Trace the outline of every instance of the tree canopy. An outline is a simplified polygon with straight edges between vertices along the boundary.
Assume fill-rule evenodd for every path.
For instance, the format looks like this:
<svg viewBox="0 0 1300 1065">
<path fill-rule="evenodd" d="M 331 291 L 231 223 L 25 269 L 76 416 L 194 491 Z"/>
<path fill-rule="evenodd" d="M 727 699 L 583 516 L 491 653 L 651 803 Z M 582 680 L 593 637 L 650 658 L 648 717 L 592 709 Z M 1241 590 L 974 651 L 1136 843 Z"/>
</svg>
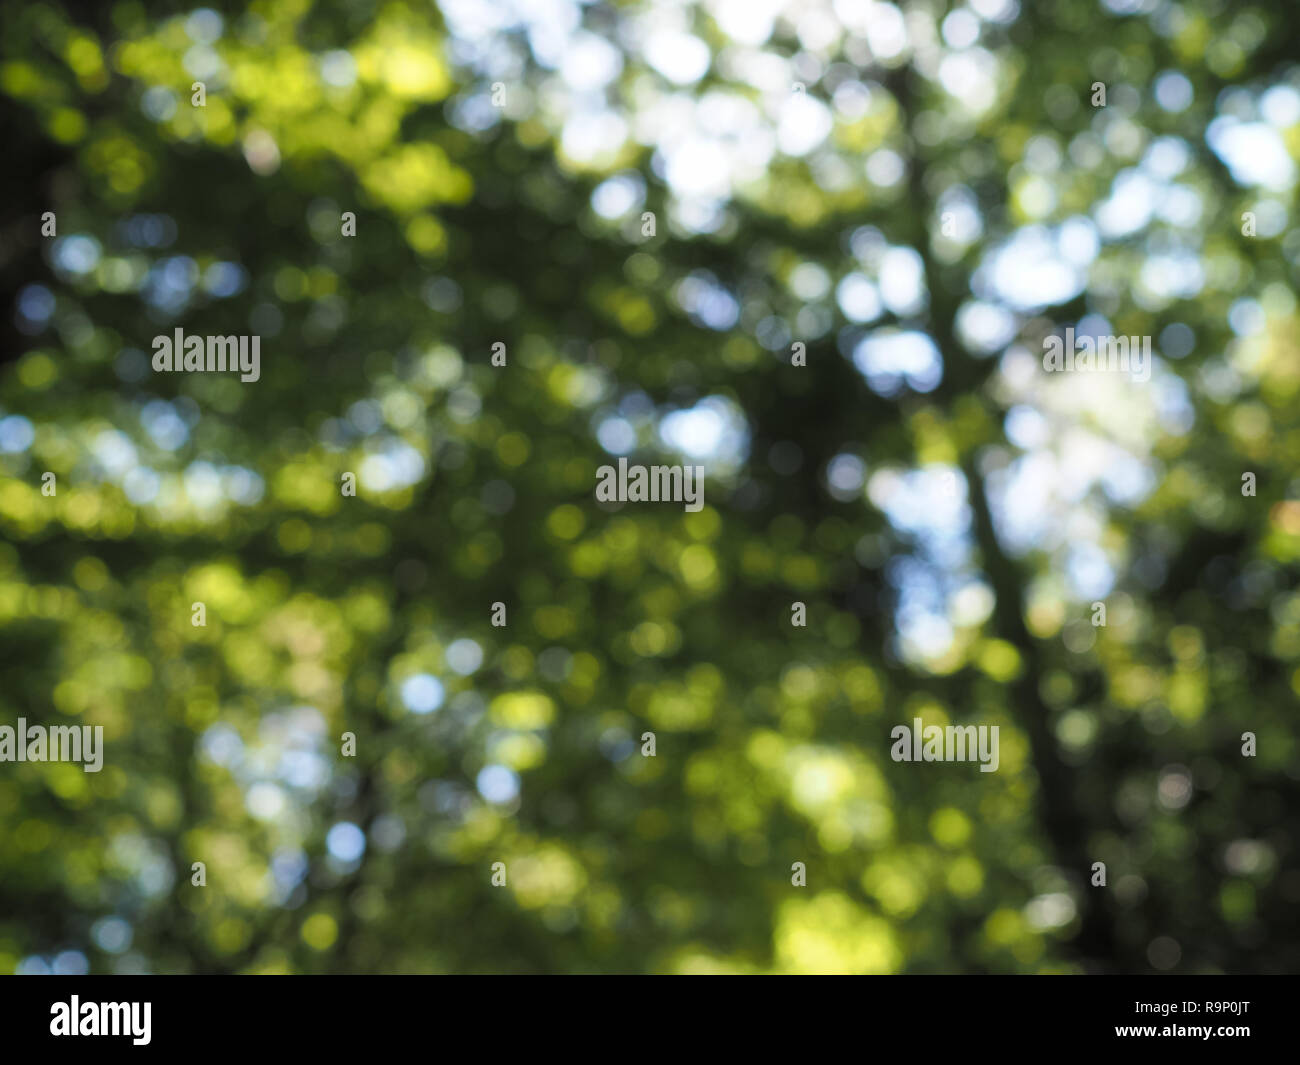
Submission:
<svg viewBox="0 0 1300 1065">
<path fill-rule="evenodd" d="M 572 0 L 271 0 L 208 6 L 39 0 L 0 12 L 0 88 L 9 131 L 0 215 L 0 661 L 0 722 L 103 727 L 104 765 L 0 761 L 0 972 L 1282 972 L 1300 967 L 1296 699 L 1300 692 L 1300 317 L 1295 300 L 1300 93 L 1289 3 L 1215 0 L 722 0 L 577 3 Z M 704 467 L 703 507 L 597 500 L 597 469 L 619 461 Z M 184 335 L 260 337 L 260 376 L 155 371 L 154 338 Z M 892 759 L 894 728 L 997 726 L 998 769 Z M 1043 350 L 1069 328 L 1073 337 L 1149 339 L 1149 375 L 1047 371 Z"/>
</svg>

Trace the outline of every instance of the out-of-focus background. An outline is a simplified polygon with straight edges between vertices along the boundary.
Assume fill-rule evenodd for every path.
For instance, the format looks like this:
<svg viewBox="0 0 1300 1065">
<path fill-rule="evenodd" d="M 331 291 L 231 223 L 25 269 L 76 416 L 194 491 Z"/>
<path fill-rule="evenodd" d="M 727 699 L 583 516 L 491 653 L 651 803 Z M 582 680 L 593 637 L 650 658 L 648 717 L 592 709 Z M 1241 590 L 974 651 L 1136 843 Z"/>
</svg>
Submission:
<svg viewBox="0 0 1300 1065">
<path fill-rule="evenodd" d="M 1300 80 L 1291 3 L 1148 0 L 713 0 L 612 4 L 546 0 L 280 0 L 206 7 L 110 1 L 8 3 L 0 16 L 0 86 L 5 130 L 0 229 L 0 723 L 102 725 L 105 767 L 0 762 L 0 972 L 1280 972 L 1300 967 L 1300 767 L 1295 740 L 1300 679 L 1300 361 L 1296 296 Z M 618 460 L 704 465 L 706 507 L 595 502 L 596 468 Z M 261 379 L 151 371 L 152 338 L 180 327 L 188 334 L 261 336 Z M 1001 767 L 890 761 L 890 729 L 913 722 L 999 726 Z M 1152 377 L 1043 372 L 1043 338 L 1071 327 L 1079 335 L 1152 337 Z"/>
</svg>

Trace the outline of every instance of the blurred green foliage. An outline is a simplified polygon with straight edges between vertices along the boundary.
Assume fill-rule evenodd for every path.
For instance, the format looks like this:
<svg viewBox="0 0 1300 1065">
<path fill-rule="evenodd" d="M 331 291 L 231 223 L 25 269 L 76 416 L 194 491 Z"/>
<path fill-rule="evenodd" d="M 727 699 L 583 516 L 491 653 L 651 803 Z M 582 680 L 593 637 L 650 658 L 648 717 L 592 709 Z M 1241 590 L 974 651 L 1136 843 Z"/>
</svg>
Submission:
<svg viewBox="0 0 1300 1065">
<path fill-rule="evenodd" d="M 980 55 L 996 73 L 982 110 L 964 106 L 939 75 L 956 4 L 907 3 L 909 49 L 891 54 L 884 35 L 819 30 L 791 4 L 766 39 L 736 43 L 711 4 L 682 11 L 713 57 L 708 74 L 677 86 L 643 59 L 637 32 L 666 9 L 613 3 L 578 8 L 586 30 L 622 48 L 602 106 L 626 122 L 605 151 L 585 152 L 561 101 L 567 84 L 512 25 L 486 54 L 455 42 L 441 11 L 424 3 L 269 0 L 201 12 L 118 1 L 8 5 L 0 17 L 0 92 L 8 119 L 0 249 L 5 364 L 0 382 L 0 719 L 103 725 L 105 767 L 0 763 L 0 971 L 321 972 L 851 972 L 1294 971 L 1300 962 L 1296 702 L 1300 687 L 1300 418 L 1293 194 L 1241 182 L 1205 139 L 1211 123 L 1296 80 L 1283 3 L 979 3 Z M 1116 571 L 1104 629 L 1065 578 L 1061 543 L 1010 549 L 989 500 L 1022 448 L 1008 431 L 1009 409 L 1035 406 L 1060 426 L 1059 394 L 1010 390 L 1006 360 L 982 357 L 960 327 L 987 254 L 1017 232 L 1092 214 L 1159 137 L 1186 150 L 1178 185 L 1198 207 L 1102 242 L 1081 293 L 1017 314 L 1015 337 L 1034 358 L 1050 330 L 1101 313 L 1119 334 L 1196 337 L 1165 369 L 1191 420 L 1175 430 L 1139 402 L 1115 425 L 1097 405 L 1074 410 L 1057 458 L 1085 466 L 1116 440 L 1153 476 L 1148 494 L 1126 502 L 1094 485 L 1075 506 L 1071 537 L 1100 544 Z M 659 105 L 739 96 L 781 118 L 746 78 L 760 56 L 833 117 L 817 151 L 778 151 L 754 174 L 738 167 L 713 224 L 695 224 L 649 140 L 627 135 Z M 967 567 L 983 609 L 954 614 L 947 649 L 918 655 L 899 642 L 900 581 L 926 547 L 863 488 L 829 492 L 827 467 L 845 454 L 875 470 L 959 472 L 969 519 L 967 560 L 925 563 L 941 572 Z M 704 510 L 594 501 L 601 421 L 622 416 L 644 461 L 676 461 L 656 426 L 707 399 L 740 414 L 745 444 L 730 461 L 709 461 Z M 919 261 L 924 305 L 863 326 L 825 289 L 859 267 L 863 226 Z M 262 335 L 262 379 L 150 372 L 151 337 L 180 325 L 189 333 Z M 1000 726 L 1001 769 L 891 763 L 890 728 L 913 720 Z M 925 332 L 943 360 L 932 389 L 869 387 L 843 343 L 891 324 Z M 594 210 L 592 194 L 614 172 L 638 173 L 645 203 L 618 219 Z M 1144 270 L 1180 253 L 1200 264 L 1201 282 L 1169 296 Z M 721 326 L 688 308 L 688 283 L 725 289 L 741 310 Z M 960 185 L 979 227 L 961 242 L 941 231 L 947 193 Z M 1181 110 L 1161 106 L 1152 88 L 1166 71 L 1181 71 L 1193 93 Z M 1285 215 L 1269 233 L 1243 237 L 1242 212 Z M 1300 122 L 1279 134 L 1292 159 L 1300 152 Z M 1094 81 L 1109 85 L 1108 108 L 1089 106 Z M 809 365 L 791 366 L 789 344 L 803 337 Z M 808 627 L 790 626 L 792 602 L 807 603 Z M 56 212 L 57 238 L 40 237 L 42 212 Z M 862 5 L 818 7 L 833 24 Z"/>
</svg>

